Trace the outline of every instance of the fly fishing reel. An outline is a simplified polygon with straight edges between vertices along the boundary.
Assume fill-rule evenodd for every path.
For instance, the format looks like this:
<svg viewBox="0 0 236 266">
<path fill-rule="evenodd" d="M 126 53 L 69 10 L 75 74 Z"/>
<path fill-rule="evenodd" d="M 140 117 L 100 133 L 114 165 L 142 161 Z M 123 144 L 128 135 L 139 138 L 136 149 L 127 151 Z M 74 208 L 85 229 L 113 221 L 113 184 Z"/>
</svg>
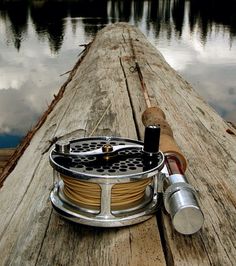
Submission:
<svg viewBox="0 0 236 266">
<path fill-rule="evenodd" d="M 160 172 L 164 165 L 164 155 L 159 150 L 160 127 L 151 126 L 146 128 L 144 143 L 135 140 L 116 137 L 98 137 L 84 138 L 66 142 L 58 142 L 50 154 L 50 162 L 59 178 L 50 195 L 52 204 L 54 208 L 61 216 L 78 223 L 94 226 L 105 227 L 119 227 L 138 223 L 148 219 L 158 208 L 160 204 L 160 199 L 158 193 L 158 183 Z"/>
<path fill-rule="evenodd" d="M 188 183 L 183 170 L 184 168 L 179 155 L 176 151 L 165 151 L 165 155 L 159 150 L 160 132 L 160 126 L 146 126 L 145 131 L 144 143 L 136 140 L 113 137 L 101 137 L 83 138 L 69 141 L 57 142 L 50 154 L 50 162 L 58 179 L 50 195 L 52 204 L 57 213 L 65 218 L 78 223 L 101 227 L 119 227 L 139 223 L 150 218 L 159 207 L 162 197 L 166 211 L 170 214 L 174 229 L 183 234 L 193 234 L 201 228 L 204 220 L 203 214 L 198 204 L 196 190 Z M 170 146 L 166 140 L 165 145 Z"/>
</svg>

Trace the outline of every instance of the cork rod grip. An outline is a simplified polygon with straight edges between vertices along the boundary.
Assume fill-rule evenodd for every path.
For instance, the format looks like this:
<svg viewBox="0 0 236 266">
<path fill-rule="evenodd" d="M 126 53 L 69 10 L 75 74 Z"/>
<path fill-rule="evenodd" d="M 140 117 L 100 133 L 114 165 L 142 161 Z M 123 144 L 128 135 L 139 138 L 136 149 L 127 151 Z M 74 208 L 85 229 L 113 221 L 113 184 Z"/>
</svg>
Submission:
<svg viewBox="0 0 236 266">
<path fill-rule="evenodd" d="M 146 109 L 142 115 L 142 121 L 145 127 L 152 125 L 160 125 L 161 129 L 160 144 L 160 149 L 163 153 L 176 155 L 180 161 L 182 168 L 182 169 L 184 173 L 187 167 L 187 162 L 183 154 L 176 143 L 174 139 L 173 132 L 170 126 L 166 120 L 165 114 L 164 113 L 160 108 L 156 107 L 151 107 Z"/>
</svg>

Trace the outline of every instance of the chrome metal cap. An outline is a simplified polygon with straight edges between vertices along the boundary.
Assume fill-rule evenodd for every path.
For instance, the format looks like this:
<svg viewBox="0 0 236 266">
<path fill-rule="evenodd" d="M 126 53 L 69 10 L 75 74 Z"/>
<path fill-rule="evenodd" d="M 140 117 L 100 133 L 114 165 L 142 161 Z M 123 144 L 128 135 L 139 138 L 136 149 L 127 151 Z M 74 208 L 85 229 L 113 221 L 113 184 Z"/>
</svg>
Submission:
<svg viewBox="0 0 236 266">
<path fill-rule="evenodd" d="M 202 226 L 204 221 L 204 217 L 202 212 L 197 202 L 197 200 L 193 191 L 188 188 L 184 187 L 171 195 L 170 196 L 168 200 L 169 210 L 169 212 L 171 216 L 173 225 L 176 230 L 177 231 L 182 234 L 188 235 L 193 234 L 200 230 Z"/>
</svg>

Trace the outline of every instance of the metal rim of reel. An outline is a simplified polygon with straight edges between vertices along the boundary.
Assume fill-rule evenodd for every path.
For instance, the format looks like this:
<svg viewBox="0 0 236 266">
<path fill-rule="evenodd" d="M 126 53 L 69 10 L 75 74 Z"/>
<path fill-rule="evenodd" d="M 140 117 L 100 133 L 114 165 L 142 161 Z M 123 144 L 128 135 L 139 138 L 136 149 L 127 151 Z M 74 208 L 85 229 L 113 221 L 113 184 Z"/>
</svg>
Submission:
<svg viewBox="0 0 236 266">
<path fill-rule="evenodd" d="M 109 179 L 109 183 L 117 183 L 124 182 L 122 183 L 133 181 L 137 181 L 143 179 L 145 179 L 151 177 L 159 172 L 163 168 L 164 164 L 164 154 L 160 151 L 159 150 L 158 154 L 160 158 L 160 161 L 156 167 L 147 171 L 144 171 L 140 173 L 127 174 L 125 173 L 121 175 L 118 175 L 114 176 L 110 174 L 111 175 L 94 174 L 82 172 L 79 172 L 73 169 L 69 169 L 62 166 L 55 161 L 53 157 L 54 151 L 53 149 L 52 149 L 49 156 L 50 163 L 53 168 L 60 173 L 80 180 L 85 180 L 94 183 L 107 183 Z M 130 142 L 134 144 L 143 145 L 143 142 L 127 138 L 101 136 L 100 136 L 99 137 L 83 138 L 77 139 L 79 140 L 74 140 L 70 141 L 70 143 L 74 143 L 78 141 L 96 140 L 105 141 L 125 141 Z"/>
<path fill-rule="evenodd" d="M 59 186 L 55 186 L 51 192 L 50 195 L 51 202 L 57 214 L 66 219 L 76 223 L 97 227 L 110 227 L 108 228 L 120 227 L 137 224 L 145 221 L 151 218 L 156 211 L 160 208 L 162 201 L 158 193 L 155 193 L 150 200 L 146 202 L 146 204 L 141 205 L 140 208 L 133 209 L 127 210 L 122 210 L 117 212 L 113 212 L 109 215 L 104 216 L 98 213 L 94 213 L 89 210 L 85 209 L 84 210 L 72 205 L 73 204 L 63 201 L 60 196 Z"/>
</svg>

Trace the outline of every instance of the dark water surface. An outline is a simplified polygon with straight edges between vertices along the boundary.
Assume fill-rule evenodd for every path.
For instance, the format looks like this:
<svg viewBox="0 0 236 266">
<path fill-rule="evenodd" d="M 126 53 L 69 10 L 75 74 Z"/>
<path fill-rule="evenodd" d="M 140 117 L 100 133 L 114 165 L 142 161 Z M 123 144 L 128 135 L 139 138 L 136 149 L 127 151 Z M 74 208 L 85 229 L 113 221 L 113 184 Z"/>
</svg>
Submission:
<svg viewBox="0 0 236 266">
<path fill-rule="evenodd" d="M 42 0 L 32 1 L 0 1 L 0 147 L 12 146 L 16 145 L 24 134 L 33 126 L 37 119 L 47 107 L 60 86 L 67 77 L 59 75 L 70 70 L 76 61 L 78 55 L 82 49 L 79 45 L 87 43 L 92 39 L 96 32 L 107 24 L 119 21 L 125 21 L 137 25 L 148 38 L 162 53 L 170 65 L 189 81 L 211 106 L 225 119 L 236 122 L 236 1 L 232 0 L 225 1 L 213 0 L 160 0 L 146 1 L 116 0 L 108 1 L 102 0 L 46 1 Z"/>
</svg>

